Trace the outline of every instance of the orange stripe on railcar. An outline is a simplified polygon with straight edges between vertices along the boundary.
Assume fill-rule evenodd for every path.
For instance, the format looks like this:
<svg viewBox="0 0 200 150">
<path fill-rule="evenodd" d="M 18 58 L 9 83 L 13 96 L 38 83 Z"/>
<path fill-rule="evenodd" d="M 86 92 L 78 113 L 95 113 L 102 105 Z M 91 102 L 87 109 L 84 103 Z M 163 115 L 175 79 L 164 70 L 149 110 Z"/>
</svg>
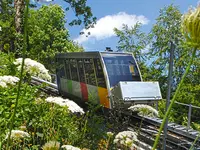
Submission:
<svg viewBox="0 0 200 150">
<path fill-rule="evenodd" d="M 98 91 L 100 102 L 100 104 L 107 108 L 110 108 L 110 105 L 109 100 L 107 96 L 108 96 L 108 92 L 106 88 L 98 87 Z"/>
</svg>

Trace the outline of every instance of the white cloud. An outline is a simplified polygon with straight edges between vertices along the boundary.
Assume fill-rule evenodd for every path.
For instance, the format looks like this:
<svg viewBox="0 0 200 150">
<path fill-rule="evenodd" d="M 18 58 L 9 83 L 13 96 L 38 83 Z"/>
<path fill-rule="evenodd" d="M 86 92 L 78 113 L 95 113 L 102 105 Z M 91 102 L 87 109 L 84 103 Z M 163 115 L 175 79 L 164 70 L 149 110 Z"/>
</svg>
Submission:
<svg viewBox="0 0 200 150">
<path fill-rule="evenodd" d="M 48 3 L 54 1 L 52 0 L 31 0 L 30 2 L 34 4 L 43 3 Z"/>
<path fill-rule="evenodd" d="M 91 28 L 87 30 L 83 29 L 82 31 L 86 33 L 89 32 L 90 32 L 91 35 L 88 37 L 87 37 L 84 35 L 80 35 L 78 38 L 74 39 L 75 41 L 79 43 L 83 43 L 87 41 L 92 38 L 93 38 L 96 40 L 101 40 L 107 38 L 111 38 L 109 37 L 115 36 L 113 29 L 115 28 L 122 29 L 122 25 L 125 24 L 129 26 L 129 27 L 133 26 L 138 22 L 140 22 L 142 24 L 148 24 L 149 20 L 144 16 L 142 15 L 136 16 L 138 15 L 130 14 L 130 15 L 124 12 L 119 12 L 119 13 L 112 15 L 108 15 L 104 17 L 99 19 L 96 24 L 94 28 Z"/>
</svg>

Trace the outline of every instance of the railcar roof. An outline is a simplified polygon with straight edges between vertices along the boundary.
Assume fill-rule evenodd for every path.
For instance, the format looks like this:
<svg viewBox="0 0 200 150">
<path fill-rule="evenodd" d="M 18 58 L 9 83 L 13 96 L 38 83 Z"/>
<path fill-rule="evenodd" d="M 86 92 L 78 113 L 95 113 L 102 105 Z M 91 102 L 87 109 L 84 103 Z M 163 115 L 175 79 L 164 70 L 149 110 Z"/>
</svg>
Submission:
<svg viewBox="0 0 200 150">
<path fill-rule="evenodd" d="M 97 51 L 91 51 L 87 52 L 76 52 L 62 53 L 58 53 L 56 54 L 56 58 L 71 58 L 69 57 L 78 58 L 90 58 L 88 57 L 96 58 L 100 57 L 100 54 L 105 55 L 132 55 L 131 53 L 121 52 L 113 52 L 101 51 L 103 52 Z"/>
</svg>

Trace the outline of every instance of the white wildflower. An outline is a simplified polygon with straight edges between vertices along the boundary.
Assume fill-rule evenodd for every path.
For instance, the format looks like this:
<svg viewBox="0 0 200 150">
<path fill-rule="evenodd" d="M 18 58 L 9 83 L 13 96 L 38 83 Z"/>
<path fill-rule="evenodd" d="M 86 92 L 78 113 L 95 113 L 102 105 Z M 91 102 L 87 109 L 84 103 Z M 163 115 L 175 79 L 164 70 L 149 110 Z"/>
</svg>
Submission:
<svg viewBox="0 0 200 150">
<path fill-rule="evenodd" d="M 0 76 L 0 86 L 3 87 L 7 87 L 9 85 L 16 85 L 16 84 L 19 80 L 20 79 L 14 76 Z"/>
<path fill-rule="evenodd" d="M 107 136 L 111 137 L 111 136 L 115 135 L 111 132 L 107 132 Z"/>
<path fill-rule="evenodd" d="M 2 81 L 0 81 L 0 86 L 4 88 L 7 87 L 6 83 Z"/>
<path fill-rule="evenodd" d="M 75 147 L 71 145 L 62 145 L 61 149 L 62 148 L 66 150 L 82 150 L 79 148 Z"/>
<path fill-rule="evenodd" d="M 69 110 L 73 113 L 77 113 L 84 114 L 84 112 L 82 108 L 80 107 L 74 102 L 68 99 L 64 99 L 60 97 L 48 97 L 46 100 L 46 102 L 53 103 L 55 103 L 61 106 L 67 106 Z"/>
<path fill-rule="evenodd" d="M 43 99 L 40 98 L 36 98 L 34 102 L 35 104 L 39 104 L 43 103 Z"/>
<path fill-rule="evenodd" d="M 128 108 L 129 109 L 134 112 L 140 112 L 137 114 L 144 116 L 157 117 L 158 115 L 158 111 L 152 107 L 148 105 L 140 104 L 136 105 L 135 105 Z"/>
<path fill-rule="evenodd" d="M 28 133 L 20 130 L 13 130 L 12 129 L 10 138 L 13 139 L 18 139 L 29 138 L 30 136 Z M 8 132 L 5 139 L 8 139 L 9 134 Z"/>
<path fill-rule="evenodd" d="M 36 61 L 29 59 L 31 58 L 26 58 L 25 61 L 24 69 L 26 73 L 28 73 L 32 76 L 34 76 L 40 78 L 44 80 L 51 81 L 51 77 L 48 72 L 48 71 L 44 66 L 44 65 Z M 20 65 L 17 67 L 19 71 L 21 69 L 22 59 L 23 58 L 19 58 L 15 60 L 17 61 L 13 63 L 16 65 Z"/>
<path fill-rule="evenodd" d="M 119 132 L 115 137 L 114 142 L 118 147 L 124 147 L 122 146 L 130 147 L 132 146 L 134 142 L 138 141 L 137 138 L 137 133 L 132 131 L 121 131 L 123 132 Z"/>
<path fill-rule="evenodd" d="M 23 125 L 19 127 L 21 129 L 19 130 L 25 131 L 26 130 L 26 126 Z"/>
<path fill-rule="evenodd" d="M 59 150 L 60 146 L 60 143 L 56 141 L 48 141 L 50 142 L 44 143 L 46 144 L 42 146 L 42 149 L 45 150 L 50 150 L 51 149 L 55 150 Z"/>
</svg>

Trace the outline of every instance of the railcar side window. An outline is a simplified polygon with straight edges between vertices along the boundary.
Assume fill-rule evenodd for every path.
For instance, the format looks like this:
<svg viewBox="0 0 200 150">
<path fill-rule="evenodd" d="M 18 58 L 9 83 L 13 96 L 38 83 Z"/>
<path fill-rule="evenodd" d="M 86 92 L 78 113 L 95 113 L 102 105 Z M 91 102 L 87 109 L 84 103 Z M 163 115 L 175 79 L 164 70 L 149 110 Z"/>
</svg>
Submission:
<svg viewBox="0 0 200 150">
<path fill-rule="evenodd" d="M 79 81 L 77 69 L 77 64 L 76 59 L 71 59 L 69 60 L 70 62 L 71 76 L 72 80 L 77 81 Z"/>
<path fill-rule="evenodd" d="M 69 59 L 66 59 L 65 62 L 65 70 L 66 78 L 70 80 L 71 80 L 71 75 L 70 66 Z"/>
<path fill-rule="evenodd" d="M 66 77 L 65 72 L 64 63 L 64 59 L 59 58 L 58 60 L 57 58 L 57 70 L 59 71 L 60 77 L 65 78 Z"/>
<path fill-rule="evenodd" d="M 86 79 L 86 83 L 88 84 L 97 86 L 96 83 L 95 75 L 93 61 L 92 59 L 84 59 L 84 66 Z"/>
<path fill-rule="evenodd" d="M 80 79 L 80 83 L 81 82 L 85 83 L 85 77 L 84 68 L 84 64 L 82 59 L 77 59 L 78 67 L 79 75 Z"/>
<path fill-rule="evenodd" d="M 98 85 L 99 87 L 103 87 L 106 88 L 106 83 L 103 70 L 101 63 L 99 59 L 94 59 L 95 68 L 96 70 L 96 74 Z"/>
</svg>

